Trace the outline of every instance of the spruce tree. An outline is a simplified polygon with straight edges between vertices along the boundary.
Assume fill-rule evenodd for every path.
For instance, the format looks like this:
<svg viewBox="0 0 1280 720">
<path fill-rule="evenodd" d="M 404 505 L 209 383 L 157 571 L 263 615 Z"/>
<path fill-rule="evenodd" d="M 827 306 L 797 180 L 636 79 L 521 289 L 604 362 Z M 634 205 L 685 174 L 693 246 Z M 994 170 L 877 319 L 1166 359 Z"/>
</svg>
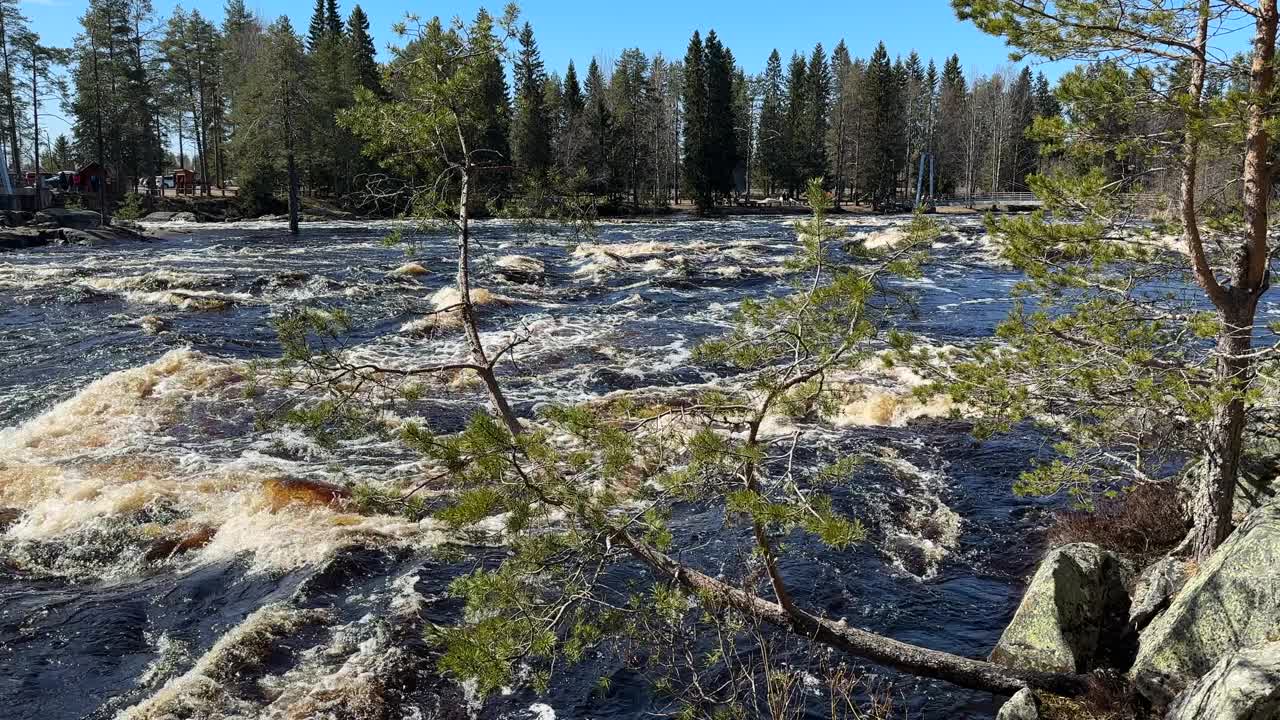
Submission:
<svg viewBox="0 0 1280 720">
<path fill-rule="evenodd" d="M 570 60 L 562 84 L 560 133 L 555 142 L 557 165 L 566 178 L 578 178 L 585 175 L 585 149 L 586 145 L 585 110 L 585 101 L 574 63 Z"/>
<path fill-rule="evenodd" d="M 612 114 L 607 101 L 607 86 L 598 62 L 594 58 L 589 65 L 584 85 L 583 134 L 583 167 L 587 175 L 588 185 L 592 192 L 598 194 L 607 194 L 613 186 L 611 159 L 613 132 Z"/>
<path fill-rule="evenodd" d="M 709 117 L 707 85 L 707 71 L 704 54 L 704 47 L 699 31 L 694 31 L 689 43 L 684 62 L 684 86 L 683 91 L 684 129 L 682 150 L 685 182 L 688 194 L 699 212 L 705 212 L 713 206 L 713 181 L 710 175 L 711 153 L 708 134 Z"/>
<path fill-rule="evenodd" d="M 864 101 L 869 111 L 867 162 L 863 183 L 872 194 L 873 204 L 879 206 L 892 200 L 896 196 L 898 174 L 902 169 L 904 149 L 904 122 L 901 111 L 901 74 L 895 71 L 884 44 L 880 43 L 869 59 L 865 79 Z"/>
<path fill-rule="evenodd" d="M 522 180 L 535 181 L 544 178 L 551 163 L 551 152 L 550 121 L 545 104 L 545 92 L 546 74 L 530 23 L 525 22 L 519 36 L 519 47 L 513 71 L 515 83 L 515 111 L 512 129 L 512 145 L 517 176 Z"/>
<path fill-rule="evenodd" d="M 953 54 L 945 61 L 940 83 L 937 131 L 938 162 L 937 175 L 940 192 L 951 193 L 958 190 L 964 176 L 965 160 L 965 139 L 968 132 L 967 108 L 968 100 L 967 83 L 958 56 Z"/>
<path fill-rule="evenodd" d="M 735 128 L 737 124 L 733 93 L 733 79 L 734 65 L 732 55 L 720 42 L 714 30 L 710 30 L 706 36 L 702 58 L 706 100 L 705 142 L 706 162 L 705 173 L 711 192 L 727 196 L 735 190 L 734 173 L 738 161 L 737 138 Z"/>
<path fill-rule="evenodd" d="M 353 66 L 353 76 L 359 85 L 378 94 L 382 92 L 380 72 L 376 58 L 376 50 L 373 39 L 369 31 L 370 27 L 368 17 L 358 3 L 353 8 L 348 18 L 345 36 L 348 57 Z"/>
<path fill-rule="evenodd" d="M 310 52 L 315 53 L 329 35 L 329 28 L 326 13 L 326 0 L 316 0 L 309 25 L 306 49 Z"/>
<path fill-rule="evenodd" d="M 803 173 L 802 181 L 807 182 L 811 179 L 825 177 L 828 167 L 826 140 L 831 93 L 831 72 L 822 43 L 818 43 L 812 51 L 807 69 L 805 78 L 808 85 L 804 127 L 803 159 L 802 163 Z"/>
<path fill-rule="evenodd" d="M 327 33 L 332 37 L 338 37 L 342 32 L 342 22 L 341 17 L 336 0 L 326 0 L 324 15 L 324 23 Z"/>
<path fill-rule="evenodd" d="M 762 100 L 756 141 L 758 164 L 765 178 L 767 194 L 774 194 L 783 176 L 786 152 L 785 141 L 786 126 L 782 70 L 780 55 L 776 49 L 770 53 L 762 79 Z"/>
<path fill-rule="evenodd" d="M 789 196 L 795 197 L 804 180 L 804 157 L 806 150 L 806 122 L 810 116 L 809 109 L 809 96 L 811 87 L 806 78 L 808 67 L 804 57 L 794 52 L 788 64 L 785 84 L 786 108 L 782 139 L 782 157 L 780 165 L 780 180 L 788 191 Z"/>
</svg>

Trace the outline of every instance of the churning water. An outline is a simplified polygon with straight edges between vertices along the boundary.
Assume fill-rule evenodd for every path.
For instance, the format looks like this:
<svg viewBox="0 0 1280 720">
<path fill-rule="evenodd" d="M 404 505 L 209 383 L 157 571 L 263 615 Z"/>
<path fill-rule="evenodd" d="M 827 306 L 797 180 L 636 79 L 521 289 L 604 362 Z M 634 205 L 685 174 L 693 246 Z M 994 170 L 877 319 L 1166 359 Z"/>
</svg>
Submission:
<svg viewBox="0 0 1280 720">
<path fill-rule="evenodd" d="M 0 255 L 0 506 L 23 512 L 0 536 L 0 718 L 430 718 L 434 717 L 641 718 L 667 707 L 622 663 L 603 655 L 565 673 L 546 698 L 519 691 L 478 705 L 465 690 L 439 678 L 421 633 L 426 622 L 456 619 L 460 606 L 445 593 L 449 579 L 502 550 L 477 548 L 465 559 L 435 549 L 448 538 L 437 524 L 299 505 L 276 508 L 261 489 L 273 477 L 395 484 L 420 472 L 412 455 L 374 438 L 325 448 L 297 431 L 257 429 L 253 420 L 281 397 L 256 390 L 252 363 L 281 353 L 269 321 L 293 306 L 345 309 L 353 319 L 352 351 L 384 364 L 423 364 L 455 358 L 463 346 L 448 330 L 427 333 L 423 319 L 436 303 L 448 303 L 453 240 L 421 233 L 410 257 L 380 241 L 393 224 L 317 223 L 291 239 L 277 223 L 161 227 L 169 239 L 107 248 L 48 248 Z M 906 392 L 913 378 L 868 367 L 862 395 L 821 424 L 795 426 L 806 461 L 829 461 L 855 449 L 880 457 L 837 499 L 868 524 L 872 540 L 843 553 L 812 553 L 800 544 L 785 569 L 807 603 L 833 616 L 911 642 L 976 657 L 987 653 L 1016 604 L 1045 504 L 1012 495 L 1011 481 L 1044 446 L 1030 431 L 976 445 L 943 404 L 919 405 Z M 795 246 L 789 221 L 758 219 L 605 224 L 590 241 L 495 223 L 481 225 L 476 276 L 484 328 L 494 342 L 519 327 L 532 337 L 501 370 L 519 412 L 616 393 L 733 383 L 688 362 L 695 345 L 726 330 L 738 302 L 787 290 L 785 262 Z M 994 262 L 977 218 L 961 218 L 939 242 L 919 292 L 919 314 L 903 323 L 935 344 L 962 344 L 987 335 L 1005 312 L 1014 274 Z M 992 699 L 937 683 L 899 678 L 900 703 L 922 718 L 990 717 Z M 677 529 L 701 548 L 691 561 L 713 570 L 741 556 L 740 538 L 717 508 L 685 508 Z M 459 383 L 434 387 L 414 410 L 438 430 L 456 428 L 484 399 L 474 386 Z M 849 231 L 874 240 L 907 218 L 853 220 Z M 199 547 L 185 554 L 145 556 L 158 540 L 195 536 Z M 601 674 L 613 678 L 607 695 L 593 691 Z"/>
</svg>

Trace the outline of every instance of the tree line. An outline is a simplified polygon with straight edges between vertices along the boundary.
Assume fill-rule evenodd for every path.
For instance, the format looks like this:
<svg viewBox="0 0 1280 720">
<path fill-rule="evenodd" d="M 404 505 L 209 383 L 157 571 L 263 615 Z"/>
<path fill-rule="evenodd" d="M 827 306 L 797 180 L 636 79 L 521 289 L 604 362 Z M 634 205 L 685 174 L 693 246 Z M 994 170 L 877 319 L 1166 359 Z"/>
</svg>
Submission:
<svg viewBox="0 0 1280 720">
<path fill-rule="evenodd" d="M 747 73 L 715 31 L 694 34 L 683 59 L 627 48 L 612 63 L 592 58 L 583 73 L 572 60 L 562 73 L 546 68 L 530 24 L 517 29 L 512 53 L 494 53 L 483 96 L 464 100 L 491 117 L 485 145 L 504 167 L 487 178 L 499 196 L 521 196 L 555 178 L 555 187 L 637 209 L 690 199 L 704 207 L 746 195 L 799 197 L 809 177 L 824 177 L 837 202 L 885 202 L 931 184 L 939 194 L 1026 189 L 1025 177 L 1045 160 L 1040 146 L 1026 136 L 1035 119 L 1061 113 L 1047 79 L 1026 69 L 966 74 L 957 55 L 945 58 L 941 69 L 915 52 L 893 59 L 882 43 L 865 58 L 853 56 L 843 40 L 828 54 L 821 44 L 786 61 L 775 49 L 759 74 Z M 284 17 L 269 23 L 249 10 L 242 0 L 228 0 L 220 26 L 196 10 L 179 9 L 162 21 L 147 0 L 91 0 L 73 49 L 64 51 L 41 47 L 13 0 L 0 1 L 0 124 L 15 174 L 43 155 L 42 169 L 64 169 L 98 160 L 124 183 L 162 174 L 176 166 L 194 169 L 205 192 L 233 183 L 264 206 L 287 185 L 291 165 L 302 192 L 396 206 L 419 178 L 404 176 L 343 127 L 339 117 L 354 106 L 357 89 L 385 97 L 396 81 L 396 62 L 379 63 L 367 16 L 357 4 L 344 19 L 335 0 L 317 0 L 309 26 L 301 33 Z M 71 138 L 40 136 L 38 104 L 45 97 L 60 97 L 72 125 Z M 67 66 L 66 86 L 54 69 Z"/>
</svg>

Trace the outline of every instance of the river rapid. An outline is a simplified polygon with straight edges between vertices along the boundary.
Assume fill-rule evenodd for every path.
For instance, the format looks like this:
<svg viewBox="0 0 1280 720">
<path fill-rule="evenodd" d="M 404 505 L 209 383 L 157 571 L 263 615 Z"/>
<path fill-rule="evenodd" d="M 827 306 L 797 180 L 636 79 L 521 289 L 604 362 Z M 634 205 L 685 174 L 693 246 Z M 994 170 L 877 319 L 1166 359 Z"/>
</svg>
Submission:
<svg viewBox="0 0 1280 720">
<path fill-rule="evenodd" d="M 449 537 L 436 523 L 271 502 L 262 489 L 273 478 L 310 478 L 338 484 L 404 484 L 421 472 L 413 457 L 385 439 L 344 440 L 329 448 L 292 429 L 263 429 L 254 420 L 281 397 L 256 386 L 254 364 L 281 355 L 271 320 L 290 308 L 309 306 L 350 313 L 353 352 L 383 364 L 424 364 L 459 357 L 457 333 L 423 333 L 422 319 L 452 277 L 452 238 L 401 227 L 415 242 L 410 251 L 381 242 L 396 223 L 311 223 L 294 239 L 277 223 L 157 226 L 164 239 L 118 246 L 48 248 L 0 254 L 0 504 L 22 513 L 0 536 L 0 718 L 84 718 L 642 718 L 671 709 L 619 660 L 602 654 L 558 676 L 545 697 L 518 690 L 479 704 L 469 692 L 439 677 L 422 628 L 459 617 L 446 583 L 477 563 L 501 558 L 502 549 L 444 550 Z M 867 543 L 818 557 L 801 547 L 784 569 L 808 603 L 837 618 L 899 639 L 970 656 L 988 653 L 1017 603 L 1051 502 L 1013 496 L 1011 483 L 1046 446 L 1030 429 L 977 444 L 943 402 L 923 406 L 909 397 L 910 374 L 867 368 L 864 393 L 825 422 L 798 426 L 803 458 L 829 461 L 856 450 L 880 457 L 837 495 L 870 529 Z M 501 371 L 518 413 L 620 393 L 733 383 L 689 362 L 694 346 L 727 330 L 739 302 L 788 290 L 785 262 L 796 246 L 788 218 L 607 223 L 588 239 L 491 222 L 479 226 L 475 283 L 493 299 L 479 308 L 488 338 L 521 328 L 531 336 Z M 911 282 L 920 310 L 902 325 L 936 344 L 963 344 L 987 337 L 1006 311 L 1016 274 L 996 263 L 978 217 L 950 217 L 923 279 Z M 992 718 L 993 698 L 930 681 L 895 678 L 898 707 L 914 718 Z M 685 508 L 677 518 L 677 534 L 699 541 L 697 563 L 714 571 L 741 554 L 738 534 L 724 530 L 720 508 Z M 434 430 L 456 429 L 485 398 L 472 384 L 434 386 L 414 409 Z M 910 218 L 848 218 L 849 232 L 875 242 Z M 543 262 L 544 278 L 504 276 L 500 259 L 515 254 Z M 159 540 L 199 535 L 190 552 L 146 556 Z M 594 691 L 601 675 L 612 678 L 607 694 Z M 802 668 L 809 659 L 799 651 L 786 662 Z"/>
</svg>

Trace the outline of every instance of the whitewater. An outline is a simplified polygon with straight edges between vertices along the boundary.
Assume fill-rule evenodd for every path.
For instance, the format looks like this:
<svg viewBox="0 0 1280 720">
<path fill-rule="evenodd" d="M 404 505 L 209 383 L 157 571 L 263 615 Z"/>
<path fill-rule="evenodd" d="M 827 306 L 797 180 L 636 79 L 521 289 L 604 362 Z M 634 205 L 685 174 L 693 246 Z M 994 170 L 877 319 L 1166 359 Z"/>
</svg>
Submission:
<svg viewBox="0 0 1280 720">
<path fill-rule="evenodd" d="M 452 303 L 453 238 L 403 223 L 315 222 L 291 238 L 279 222 L 155 225 L 159 240 L 103 248 L 57 247 L 0 254 L 0 518 L 10 517 L 0 535 L 0 716 L 54 718 L 641 718 L 665 707 L 643 678 L 605 652 L 562 674 L 546 697 L 517 689 L 481 704 L 467 690 L 440 677 L 423 634 L 428 624 L 458 620 L 461 605 L 446 592 L 451 577 L 502 557 L 501 547 L 458 548 L 441 524 L 326 504 L 284 502 L 270 489 L 300 478 L 341 486 L 407 487 L 426 472 L 419 459 L 380 435 L 322 444 L 297 430 L 259 424 L 289 393 L 265 380 L 264 369 L 282 353 L 271 321 L 302 307 L 350 315 L 349 356 L 396 368 L 457 360 L 465 351 L 453 317 L 433 312 Z M 838 497 L 871 530 L 868 543 L 790 569 L 825 613 L 903 640 L 975 657 L 988 652 L 1018 602 L 1025 573 L 1037 557 L 1036 534 L 1056 501 L 1013 496 L 1012 480 L 1048 449 L 1046 439 L 1028 428 L 980 444 L 971 440 L 962 408 L 912 397 L 918 376 L 871 361 L 843 378 L 839 408 L 817 422 L 769 426 L 770 433 L 798 434 L 801 460 L 816 464 L 857 452 L 877 458 Z M 495 221 L 477 227 L 476 300 L 486 341 L 498 347 L 516 332 L 529 338 L 499 370 L 518 414 L 529 416 L 546 403 L 578 403 L 616 396 L 669 396 L 736 382 L 691 361 L 697 343 L 726 332 L 741 301 L 789 291 L 788 259 L 796 246 L 789 218 L 683 219 L 603 223 L 591 238 Z M 919 306 L 901 325 L 934 345 L 964 345 L 988 336 L 1007 310 L 1017 274 L 997 261 L 978 216 L 948 216 L 922 279 L 910 282 Z M 483 390 L 462 376 L 430 383 L 419 400 L 386 416 L 388 427 L 413 417 L 438 432 L 457 430 L 484 401 Z M 930 681 L 897 678 L 901 704 L 922 718 L 991 717 L 992 698 Z M 729 563 L 740 551 L 719 507 L 682 510 L 677 531 L 699 539 L 704 564 Z M 892 241 L 909 217 L 842 218 L 851 236 L 870 245 Z M 412 243 L 393 247 L 382 241 L 390 230 L 402 230 Z M 593 691 L 601 675 L 612 678 L 609 694 Z"/>
</svg>

